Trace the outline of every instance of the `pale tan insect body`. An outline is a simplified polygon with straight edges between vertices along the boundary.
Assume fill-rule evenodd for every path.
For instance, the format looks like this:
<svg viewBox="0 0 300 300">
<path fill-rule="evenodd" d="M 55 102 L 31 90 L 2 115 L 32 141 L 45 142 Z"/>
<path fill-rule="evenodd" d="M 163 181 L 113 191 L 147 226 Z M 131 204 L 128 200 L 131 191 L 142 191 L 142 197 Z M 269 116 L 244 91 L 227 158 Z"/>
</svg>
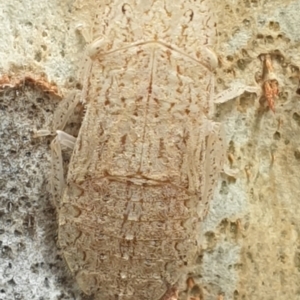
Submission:
<svg viewBox="0 0 300 300">
<path fill-rule="evenodd" d="M 95 13 L 93 33 L 95 40 L 88 49 L 89 56 L 86 61 L 83 84 L 83 93 L 86 111 L 69 166 L 66 186 L 58 206 L 59 224 L 59 242 L 65 259 L 80 287 L 86 294 L 95 294 L 95 299 L 158 300 L 192 268 L 200 248 L 199 239 L 201 223 L 206 214 L 223 162 L 223 145 L 219 124 L 212 121 L 214 80 L 212 68 L 217 63 L 209 47 L 213 45 L 215 37 L 215 23 L 208 1 L 140 0 L 117 1 L 100 1 Z"/>
</svg>

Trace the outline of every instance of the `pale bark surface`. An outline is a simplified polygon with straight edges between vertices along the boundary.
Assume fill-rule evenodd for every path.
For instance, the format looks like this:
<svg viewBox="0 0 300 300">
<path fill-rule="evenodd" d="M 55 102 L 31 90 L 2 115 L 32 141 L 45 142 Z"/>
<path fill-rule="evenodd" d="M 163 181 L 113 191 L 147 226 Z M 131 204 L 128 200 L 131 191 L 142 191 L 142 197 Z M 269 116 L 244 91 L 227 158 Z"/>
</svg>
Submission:
<svg viewBox="0 0 300 300">
<path fill-rule="evenodd" d="M 280 93 L 275 100 L 275 115 L 270 111 L 264 101 L 254 94 L 245 93 L 240 97 L 218 106 L 216 120 L 225 126 L 229 167 L 239 171 L 235 178 L 222 175 L 207 217 L 199 234 L 203 248 L 203 255 L 197 267 L 200 278 L 195 279 L 204 289 L 205 300 L 217 299 L 218 294 L 223 293 L 225 299 L 300 299 L 298 285 L 300 278 L 300 245 L 299 241 L 300 151 L 299 67 L 300 63 L 299 48 L 300 1 L 223 1 L 215 3 L 219 35 L 215 50 L 220 62 L 216 72 L 217 85 L 216 92 L 221 92 L 233 82 L 241 82 L 251 86 L 263 86 L 263 64 L 259 55 L 270 54 Z M 49 124 L 57 99 L 35 87 L 19 85 L 17 90 L 6 89 L 1 93 L 0 106 L 1 165 L 0 174 L 0 299 L 84 299 L 62 260 L 56 244 L 57 232 L 56 214 L 51 201 L 48 184 L 50 165 L 49 139 L 33 139 L 33 129 L 43 128 Z M 1 73 L 19 79 L 29 74 L 38 80 L 44 73 L 49 81 L 56 84 L 60 93 L 64 95 L 75 85 L 78 67 L 83 54 L 85 43 L 80 34 L 76 33 L 76 28 L 80 23 L 90 26 L 93 1 L 42 1 L 4 1 L 0 3 L 1 27 L 0 61 Z M 69 127 L 71 133 L 76 131 L 77 117 Z"/>
</svg>

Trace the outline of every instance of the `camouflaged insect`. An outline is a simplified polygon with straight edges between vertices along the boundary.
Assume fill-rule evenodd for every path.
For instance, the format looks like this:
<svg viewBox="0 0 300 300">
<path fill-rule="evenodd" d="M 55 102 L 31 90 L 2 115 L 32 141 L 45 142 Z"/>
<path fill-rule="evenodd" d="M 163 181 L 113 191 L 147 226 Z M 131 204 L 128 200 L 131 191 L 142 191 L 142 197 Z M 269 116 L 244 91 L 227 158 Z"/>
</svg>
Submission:
<svg viewBox="0 0 300 300">
<path fill-rule="evenodd" d="M 209 48 L 215 41 L 215 23 L 208 0 L 126 0 L 128 1 L 109 0 L 97 3 L 92 35 L 94 39 L 86 51 L 87 57 L 84 66 L 83 91 L 81 97 L 86 106 L 86 111 L 79 134 L 76 140 L 60 131 L 53 144 L 54 161 L 53 167 L 57 183 L 56 191 L 64 190 L 58 205 L 59 241 L 64 258 L 83 292 L 95 295 L 95 299 L 152 300 L 167 298 L 170 291 L 194 266 L 200 247 L 199 237 L 201 223 L 207 212 L 224 159 L 223 146 L 219 124 L 212 121 L 213 107 L 214 75 L 212 71 L 217 64 L 217 59 Z M 68 172 L 66 188 L 63 188 L 59 142 L 74 148 Z M 67 114 L 61 110 L 58 114 L 63 120 Z M 68 107 L 76 106 L 75 99 Z"/>
</svg>

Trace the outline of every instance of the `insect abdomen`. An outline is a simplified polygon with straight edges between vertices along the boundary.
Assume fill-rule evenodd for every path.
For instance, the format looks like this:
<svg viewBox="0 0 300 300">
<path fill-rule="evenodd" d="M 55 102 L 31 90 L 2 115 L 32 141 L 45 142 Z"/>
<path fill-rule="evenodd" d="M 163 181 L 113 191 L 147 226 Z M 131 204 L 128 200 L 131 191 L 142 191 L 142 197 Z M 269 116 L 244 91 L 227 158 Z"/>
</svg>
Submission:
<svg viewBox="0 0 300 300">
<path fill-rule="evenodd" d="M 175 284 L 180 276 L 180 270 L 194 261 L 198 246 L 196 237 L 199 221 L 197 214 L 191 208 L 195 206 L 195 198 L 170 184 L 155 185 L 151 184 L 138 185 L 130 182 L 121 182 L 112 178 L 100 180 L 96 182 L 85 182 L 84 186 L 79 187 L 71 186 L 66 190 L 61 208 L 59 238 L 60 244 L 69 267 L 76 276 L 78 282 L 83 291 L 88 294 L 95 293 L 102 299 L 115 299 L 113 295 L 122 295 L 121 299 L 146 299 L 147 295 L 157 299 L 165 293 L 169 284 Z M 68 216 L 67 220 L 64 216 Z"/>
</svg>

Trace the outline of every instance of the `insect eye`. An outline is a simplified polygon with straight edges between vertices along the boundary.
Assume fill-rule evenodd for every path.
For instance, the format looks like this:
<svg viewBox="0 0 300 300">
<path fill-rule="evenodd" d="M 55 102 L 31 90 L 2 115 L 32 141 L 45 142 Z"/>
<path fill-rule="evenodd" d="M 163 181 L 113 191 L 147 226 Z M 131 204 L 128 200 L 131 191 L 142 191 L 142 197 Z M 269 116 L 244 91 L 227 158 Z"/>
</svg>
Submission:
<svg viewBox="0 0 300 300">
<path fill-rule="evenodd" d="M 191 22 L 193 20 L 194 14 L 193 10 L 189 9 L 190 10 L 187 10 L 184 14 L 185 19 L 187 23 Z"/>
<path fill-rule="evenodd" d="M 129 4 L 126 3 L 122 5 L 122 13 L 127 16 L 130 16 L 131 14 L 132 9 L 131 8 Z"/>
</svg>

